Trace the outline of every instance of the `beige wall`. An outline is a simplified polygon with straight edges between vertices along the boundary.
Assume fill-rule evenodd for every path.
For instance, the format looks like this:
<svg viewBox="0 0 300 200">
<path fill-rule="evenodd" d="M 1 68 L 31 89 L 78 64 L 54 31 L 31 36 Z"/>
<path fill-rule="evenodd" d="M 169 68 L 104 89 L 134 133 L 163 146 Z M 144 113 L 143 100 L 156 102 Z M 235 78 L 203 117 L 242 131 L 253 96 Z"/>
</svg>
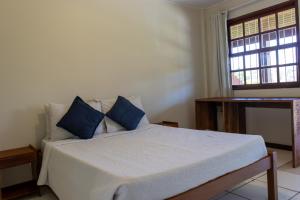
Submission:
<svg viewBox="0 0 300 200">
<path fill-rule="evenodd" d="M 255 133 L 263 135 L 266 141 L 275 143 L 291 145 L 291 121 L 290 114 L 289 110 L 279 109 L 260 109 L 248 108 L 247 111 L 247 131 L 250 133 Z M 212 15 L 218 11 L 229 10 L 229 17 L 232 18 L 236 17 L 258 10 L 280 3 L 284 2 L 286 0 L 254 0 L 250 1 L 246 0 L 226 0 L 223 2 L 215 5 L 205 10 L 206 18 Z M 294 89 L 280 89 L 258 90 L 242 90 L 234 92 L 234 96 L 243 97 L 279 97 L 300 96 L 300 88 Z M 208 28 L 206 33 L 207 41 L 208 50 L 211 39 L 210 36 Z M 208 60 L 215 59 L 208 56 Z"/>
<path fill-rule="evenodd" d="M 198 75 L 201 71 L 202 59 L 201 55 L 202 29 L 202 10 L 173 4 L 166 0 L 73 0 L 28 0 L 24 1 L 12 0 L 1 0 L 0 5 L 0 78 L 1 104 L 0 121 L 0 150 L 31 144 L 38 146 L 45 132 L 45 122 L 43 114 L 43 104 L 50 102 L 67 103 L 72 101 L 75 95 L 79 95 L 86 99 L 111 97 L 118 95 L 141 95 L 145 106 L 146 111 L 152 121 L 167 120 L 178 121 L 182 127 L 194 127 L 194 108 L 193 101 L 200 93 L 201 83 Z M 4 174 L 5 183 L 10 184 L 28 178 L 25 172 L 17 176 L 18 168 Z"/>
</svg>

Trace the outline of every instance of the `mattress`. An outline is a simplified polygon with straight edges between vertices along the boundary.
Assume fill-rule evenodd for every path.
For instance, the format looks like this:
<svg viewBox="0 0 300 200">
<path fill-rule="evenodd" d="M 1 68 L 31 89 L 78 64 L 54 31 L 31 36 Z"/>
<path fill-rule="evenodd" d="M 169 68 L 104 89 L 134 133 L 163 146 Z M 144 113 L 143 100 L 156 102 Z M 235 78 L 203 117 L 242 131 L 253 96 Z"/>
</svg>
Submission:
<svg viewBox="0 0 300 200">
<path fill-rule="evenodd" d="M 54 142 L 46 142 L 41 173 L 38 181 L 38 185 L 49 185 L 61 200 L 80 200 L 84 199 L 99 200 L 152 200 L 165 199 L 176 195 L 198 186 L 225 174 L 253 163 L 266 156 L 267 152 L 262 136 L 235 134 L 166 127 L 157 125 L 148 125 L 147 127 L 132 131 L 125 131 L 112 134 L 103 134 L 90 140 L 73 139 Z"/>
</svg>

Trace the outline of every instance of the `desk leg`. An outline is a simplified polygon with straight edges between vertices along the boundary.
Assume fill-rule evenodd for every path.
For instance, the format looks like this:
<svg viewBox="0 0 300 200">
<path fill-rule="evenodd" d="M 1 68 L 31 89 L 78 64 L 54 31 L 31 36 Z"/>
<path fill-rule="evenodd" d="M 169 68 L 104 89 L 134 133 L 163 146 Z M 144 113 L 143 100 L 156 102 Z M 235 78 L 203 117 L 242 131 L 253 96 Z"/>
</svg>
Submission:
<svg viewBox="0 0 300 200">
<path fill-rule="evenodd" d="M 296 101 L 294 101 L 292 107 L 292 129 L 293 147 L 293 167 L 295 168 L 299 166 L 300 166 L 300 101 L 298 100 Z"/>
<path fill-rule="evenodd" d="M 246 133 L 246 129 L 245 112 L 245 107 L 243 104 L 239 103 L 224 102 L 223 105 L 223 111 L 224 127 L 226 132 L 237 133 Z"/>
<path fill-rule="evenodd" d="M 217 104 L 212 102 L 196 102 L 196 128 L 199 130 L 208 130 L 206 129 L 212 130 L 216 130 L 218 129 L 217 122 Z"/>
</svg>

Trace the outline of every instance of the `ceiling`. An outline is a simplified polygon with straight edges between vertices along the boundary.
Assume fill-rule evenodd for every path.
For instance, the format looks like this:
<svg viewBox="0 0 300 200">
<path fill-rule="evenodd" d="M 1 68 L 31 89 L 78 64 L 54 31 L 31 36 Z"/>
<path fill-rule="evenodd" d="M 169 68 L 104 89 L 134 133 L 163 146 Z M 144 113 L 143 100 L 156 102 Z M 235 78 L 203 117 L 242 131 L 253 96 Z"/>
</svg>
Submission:
<svg viewBox="0 0 300 200">
<path fill-rule="evenodd" d="M 205 7 L 210 6 L 216 3 L 223 1 L 224 0 L 173 0 L 180 3 L 192 4 L 193 5 L 203 6 Z"/>
</svg>

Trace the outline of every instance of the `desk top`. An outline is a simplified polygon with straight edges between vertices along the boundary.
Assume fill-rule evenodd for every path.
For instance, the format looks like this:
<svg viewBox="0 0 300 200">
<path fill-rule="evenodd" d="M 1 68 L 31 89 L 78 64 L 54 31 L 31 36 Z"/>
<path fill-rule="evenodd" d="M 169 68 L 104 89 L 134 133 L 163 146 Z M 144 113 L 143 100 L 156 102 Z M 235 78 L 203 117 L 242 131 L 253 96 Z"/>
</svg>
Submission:
<svg viewBox="0 0 300 200">
<path fill-rule="evenodd" d="M 265 97 L 267 98 L 259 97 L 216 97 L 212 98 L 204 98 L 196 99 L 196 102 L 261 102 L 280 103 L 290 103 L 294 101 L 300 101 L 300 97 L 271 97 Z"/>
</svg>

